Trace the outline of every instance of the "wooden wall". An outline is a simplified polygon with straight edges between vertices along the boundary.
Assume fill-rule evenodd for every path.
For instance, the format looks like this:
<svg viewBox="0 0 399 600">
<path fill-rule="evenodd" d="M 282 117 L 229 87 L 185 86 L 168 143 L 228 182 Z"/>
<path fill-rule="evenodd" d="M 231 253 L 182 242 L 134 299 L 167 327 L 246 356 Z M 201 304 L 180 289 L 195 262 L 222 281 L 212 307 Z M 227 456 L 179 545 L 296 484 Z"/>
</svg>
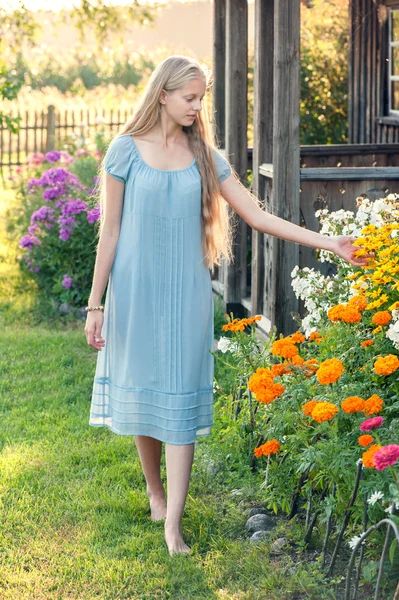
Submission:
<svg viewBox="0 0 399 600">
<path fill-rule="evenodd" d="M 349 75 L 348 106 L 349 125 L 348 134 L 350 143 L 399 143 L 399 118 L 388 115 L 388 80 L 389 24 L 388 20 L 389 6 L 395 4 L 390 0 L 350 0 L 350 15 Z"/>
</svg>

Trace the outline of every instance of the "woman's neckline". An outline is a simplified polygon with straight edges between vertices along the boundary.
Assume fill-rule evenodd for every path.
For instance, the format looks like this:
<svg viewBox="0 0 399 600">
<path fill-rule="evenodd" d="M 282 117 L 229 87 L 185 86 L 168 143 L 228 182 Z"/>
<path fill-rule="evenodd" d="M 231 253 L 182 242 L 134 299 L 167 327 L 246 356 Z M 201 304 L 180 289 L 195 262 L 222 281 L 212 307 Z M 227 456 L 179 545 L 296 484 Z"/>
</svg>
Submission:
<svg viewBox="0 0 399 600">
<path fill-rule="evenodd" d="M 153 167 L 146 162 L 142 157 L 139 151 L 136 143 L 131 134 L 125 134 L 129 136 L 136 150 L 138 156 L 141 162 L 150 169 L 154 171 L 165 173 L 176 173 L 185 171 L 193 167 L 196 162 L 196 161 L 195 157 L 194 159 L 191 163 L 191 164 L 184 168 L 180 169 L 160 169 Z"/>
</svg>

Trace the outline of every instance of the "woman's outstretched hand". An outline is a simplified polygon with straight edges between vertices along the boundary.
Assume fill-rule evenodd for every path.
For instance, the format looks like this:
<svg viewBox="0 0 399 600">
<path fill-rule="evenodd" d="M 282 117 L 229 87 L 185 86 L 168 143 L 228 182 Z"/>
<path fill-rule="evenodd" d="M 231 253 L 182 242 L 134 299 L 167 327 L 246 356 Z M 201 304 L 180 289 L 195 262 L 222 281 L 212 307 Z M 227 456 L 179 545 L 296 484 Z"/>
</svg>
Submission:
<svg viewBox="0 0 399 600">
<path fill-rule="evenodd" d="M 333 242 L 332 246 L 331 251 L 348 262 L 349 263 L 354 266 L 362 266 L 368 264 L 369 260 L 373 258 L 373 253 L 368 254 L 360 257 L 355 256 L 356 251 L 360 249 L 358 246 L 354 246 L 353 243 L 357 238 L 353 236 L 347 236 L 343 235 L 341 236 L 336 236 L 332 238 Z"/>
</svg>

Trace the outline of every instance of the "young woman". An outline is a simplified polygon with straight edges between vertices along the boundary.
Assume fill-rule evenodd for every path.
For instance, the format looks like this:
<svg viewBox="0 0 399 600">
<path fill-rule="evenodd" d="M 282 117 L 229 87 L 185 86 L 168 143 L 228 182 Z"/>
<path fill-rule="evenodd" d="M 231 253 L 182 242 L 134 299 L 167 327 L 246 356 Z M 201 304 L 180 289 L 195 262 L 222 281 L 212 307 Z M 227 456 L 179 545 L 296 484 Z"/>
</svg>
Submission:
<svg viewBox="0 0 399 600">
<path fill-rule="evenodd" d="M 101 214 L 98 247 L 85 329 L 88 344 L 98 350 L 89 425 L 107 427 L 117 434 L 134 436 L 146 480 L 152 520 L 165 519 L 165 539 L 170 554 L 190 552 L 182 537 L 181 521 L 188 489 L 196 437 L 210 435 L 212 422 L 213 380 L 213 302 L 210 272 L 223 256 L 230 261 L 232 232 L 226 201 L 253 229 L 297 243 L 332 251 L 355 266 L 366 262 L 354 257 L 353 237 L 344 236 L 331 238 L 303 228 L 262 210 L 255 198 L 239 181 L 226 159 L 216 150 L 210 122 L 203 107 L 204 96 L 209 87 L 208 75 L 197 61 L 183 56 L 170 56 L 155 69 L 134 114 L 108 148 L 100 175 L 100 194 Z M 167 502 L 160 472 L 162 441 L 165 445 L 167 480 Z M 105 305 L 99 306 L 108 282 Z"/>
</svg>

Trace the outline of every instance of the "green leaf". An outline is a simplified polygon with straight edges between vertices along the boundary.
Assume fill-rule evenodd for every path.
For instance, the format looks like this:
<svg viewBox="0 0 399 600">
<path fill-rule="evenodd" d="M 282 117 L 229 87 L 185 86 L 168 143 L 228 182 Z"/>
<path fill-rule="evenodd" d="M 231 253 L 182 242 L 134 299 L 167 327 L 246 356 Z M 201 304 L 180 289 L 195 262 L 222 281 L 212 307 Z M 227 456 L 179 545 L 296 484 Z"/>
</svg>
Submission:
<svg viewBox="0 0 399 600">
<path fill-rule="evenodd" d="M 392 566 L 393 566 L 394 558 L 396 549 L 398 542 L 397 538 L 395 537 L 392 541 L 389 551 L 389 559 Z"/>
</svg>

